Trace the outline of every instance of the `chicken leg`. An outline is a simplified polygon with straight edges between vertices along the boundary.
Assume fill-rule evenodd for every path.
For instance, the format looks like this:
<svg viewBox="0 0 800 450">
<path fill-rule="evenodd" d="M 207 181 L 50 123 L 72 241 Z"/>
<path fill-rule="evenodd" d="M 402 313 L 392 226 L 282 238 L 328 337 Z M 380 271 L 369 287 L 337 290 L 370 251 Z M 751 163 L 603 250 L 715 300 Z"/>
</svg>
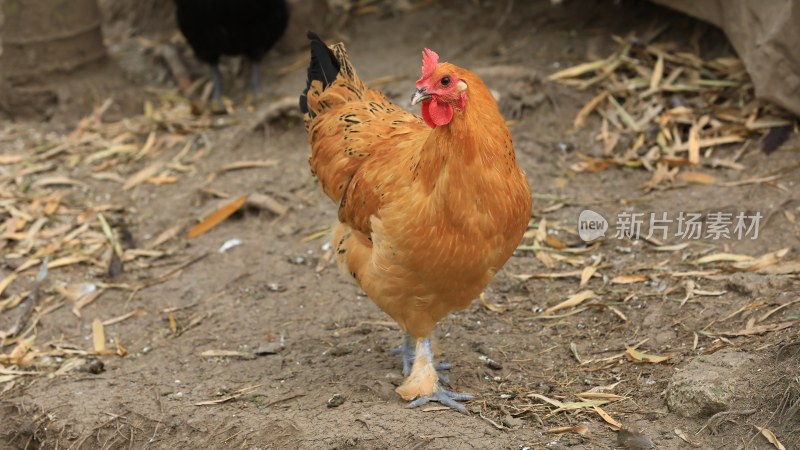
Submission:
<svg viewBox="0 0 800 450">
<path fill-rule="evenodd" d="M 214 102 L 221 104 L 221 91 L 222 93 L 221 75 L 217 64 L 210 64 L 210 73 L 213 86 L 213 95 L 212 97 Z"/>
<path fill-rule="evenodd" d="M 403 384 L 396 391 L 406 400 L 413 400 L 408 404 L 408 408 L 414 408 L 433 401 L 440 403 L 464 414 L 468 413 L 466 407 L 457 401 L 467 401 L 475 398 L 471 395 L 452 392 L 443 388 L 439 380 L 440 376 L 433 362 L 433 354 L 430 338 L 417 339 L 411 370 Z M 404 367 L 408 352 L 404 351 Z M 410 337 L 407 342 L 411 341 Z"/>
<path fill-rule="evenodd" d="M 250 59 L 250 87 L 254 100 L 258 95 L 260 90 L 259 69 L 259 60 Z"/>
<path fill-rule="evenodd" d="M 411 372 L 412 367 L 415 356 L 414 342 L 411 336 L 405 332 L 403 345 L 401 347 L 397 347 L 390 349 L 390 354 L 399 354 L 402 356 L 403 364 L 403 376 L 409 376 Z M 452 368 L 452 364 L 448 363 L 440 362 L 435 365 L 436 371 L 449 370 Z M 446 384 L 448 383 L 448 378 L 444 374 L 438 373 L 439 381 Z"/>
<path fill-rule="evenodd" d="M 222 85 L 221 74 L 217 64 L 210 64 L 210 74 L 213 87 L 212 99 L 216 107 L 224 108 L 222 101 Z M 258 99 L 260 88 L 259 74 L 258 71 L 259 65 L 258 61 L 250 60 L 250 68 L 251 66 L 250 78 L 251 101 L 255 103 Z"/>
</svg>

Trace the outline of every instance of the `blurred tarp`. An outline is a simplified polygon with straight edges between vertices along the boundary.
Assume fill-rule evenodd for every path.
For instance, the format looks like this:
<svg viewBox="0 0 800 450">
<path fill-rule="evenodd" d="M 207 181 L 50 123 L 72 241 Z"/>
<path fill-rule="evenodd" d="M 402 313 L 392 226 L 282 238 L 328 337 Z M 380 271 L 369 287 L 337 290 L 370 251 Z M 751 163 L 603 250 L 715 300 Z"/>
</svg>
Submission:
<svg viewBox="0 0 800 450">
<path fill-rule="evenodd" d="M 657 3 L 708 22 L 722 29 L 725 33 L 742 60 L 753 81 L 757 97 L 771 101 L 800 117 L 800 0 L 651 0 Z"/>
</svg>

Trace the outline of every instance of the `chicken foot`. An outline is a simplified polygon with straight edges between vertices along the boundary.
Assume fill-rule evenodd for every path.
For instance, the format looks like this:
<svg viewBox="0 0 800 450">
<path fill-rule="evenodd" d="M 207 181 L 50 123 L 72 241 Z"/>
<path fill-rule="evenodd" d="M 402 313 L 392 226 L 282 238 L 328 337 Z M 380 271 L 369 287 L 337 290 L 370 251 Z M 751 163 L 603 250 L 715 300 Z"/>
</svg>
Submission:
<svg viewBox="0 0 800 450">
<path fill-rule="evenodd" d="M 415 408 L 433 401 L 438 402 L 443 405 L 455 410 L 463 414 L 469 414 L 469 412 L 464 405 L 457 401 L 467 401 L 475 399 L 473 395 L 454 392 L 439 388 L 439 390 L 435 391 L 429 396 L 420 397 L 406 405 L 410 408 Z"/>
<path fill-rule="evenodd" d="M 430 338 L 424 338 L 417 341 L 411 372 L 397 391 L 405 400 L 413 400 L 408 404 L 408 408 L 415 408 L 433 401 L 440 403 L 461 413 L 468 414 L 466 407 L 457 401 L 467 401 L 475 398 L 471 395 L 452 392 L 443 388 L 440 383 L 438 373 L 433 363 L 433 353 Z"/>
</svg>

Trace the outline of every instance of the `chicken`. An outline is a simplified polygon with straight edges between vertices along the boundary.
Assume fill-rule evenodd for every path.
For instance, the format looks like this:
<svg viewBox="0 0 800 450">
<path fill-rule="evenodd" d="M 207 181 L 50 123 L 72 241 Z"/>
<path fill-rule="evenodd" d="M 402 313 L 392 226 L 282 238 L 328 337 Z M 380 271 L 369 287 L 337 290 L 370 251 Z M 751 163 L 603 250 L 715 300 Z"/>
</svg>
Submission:
<svg viewBox="0 0 800 450">
<path fill-rule="evenodd" d="M 425 48 L 421 75 L 410 102 L 422 104 L 422 118 L 403 110 L 380 93 L 365 86 L 352 67 L 342 43 L 327 47 L 315 34 L 309 33 L 311 52 L 307 87 L 300 99 L 311 148 L 310 165 L 325 194 L 340 207 L 332 242 L 340 269 L 353 278 L 374 303 L 397 322 L 407 335 L 402 348 L 405 381 L 396 390 L 413 408 L 434 400 L 466 414 L 466 407 L 457 401 L 473 399 L 470 395 L 454 393 L 442 387 L 443 378 L 438 372 L 449 365 L 434 366 L 430 338 L 437 322 L 451 312 L 464 309 L 480 294 L 518 245 L 529 222 L 532 199 L 528 181 L 516 161 L 510 133 L 487 86 L 472 72 L 448 63 L 439 63 L 437 54 Z"/>
<path fill-rule="evenodd" d="M 221 95 L 221 78 L 218 67 L 221 55 L 244 55 L 251 63 L 251 88 L 254 95 L 259 91 L 258 64 L 264 56 L 282 36 L 288 24 L 289 14 L 285 0 L 175 0 L 177 25 L 194 51 L 196 57 L 210 65 L 214 99 L 219 102 Z"/>
</svg>

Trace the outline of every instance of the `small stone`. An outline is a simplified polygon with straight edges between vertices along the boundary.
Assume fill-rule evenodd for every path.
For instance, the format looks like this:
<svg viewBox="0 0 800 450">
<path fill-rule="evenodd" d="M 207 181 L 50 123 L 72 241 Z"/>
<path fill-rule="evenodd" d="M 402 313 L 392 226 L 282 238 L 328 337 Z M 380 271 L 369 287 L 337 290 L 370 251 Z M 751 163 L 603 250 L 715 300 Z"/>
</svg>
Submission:
<svg viewBox="0 0 800 450">
<path fill-rule="evenodd" d="M 346 355 L 352 353 L 352 348 L 345 346 L 337 346 L 327 352 L 329 355 L 337 357 L 340 356 Z"/>
<path fill-rule="evenodd" d="M 559 151 L 562 152 L 569 152 L 575 149 L 575 146 L 571 143 L 563 141 L 559 141 L 554 144 L 554 148 Z"/>
<path fill-rule="evenodd" d="M 277 342 L 269 342 L 261 345 L 256 349 L 255 354 L 260 356 L 276 354 L 280 352 L 284 347 Z"/>
<path fill-rule="evenodd" d="M 290 257 L 288 260 L 289 263 L 295 265 L 302 265 L 306 264 L 306 258 L 302 256 L 296 256 L 294 257 Z"/>
<path fill-rule="evenodd" d="M 95 360 L 90 360 L 88 366 L 88 372 L 92 374 L 99 374 L 105 371 L 104 365 L 103 361 L 102 361 L 98 359 L 93 359 Z"/>
<path fill-rule="evenodd" d="M 475 351 L 482 355 L 487 355 L 490 353 L 490 349 L 486 347 L 483 343 L 479 342 L 475 342 L 472 344 Z"/>
<path fill-rule="evenodd" d="M 326 405 L 330 408 L 334 408 L 339 406 L 343 404 L 345 400 L 345 398 L 342 394 L 336 393 L 338 394 L 334 394 L 327 402 Z"/>
<path fill-rule="evenodd" d="M 486 366 L 493 370 L 502 370 L 503 368 L 502 364 L 484 355 L 482 355 L 478 358 L 482 361 L 483 361 Z"/>
<path fill-rule="evenodd" d="M 503 368 L 502 364 L 492 359 L 488 359 L 486 362 L 487 367 L 488 367 L 493 370 L 502 370 Z"/>
<path fill-rule="evenodd" d="M 223 385 L 223 386 L 219 388 L 217 392 L 214 394 L 217 396 L 222 396 L 229 395 L 231 392 L 232 391 L 230 387 L 226 386 Z"/>
<path fill-rule="evenodd" d="M 655 446 L 651 439 L 637 430 L 621 428 L 617 434 L 617 445 L 632 450 L 646 450 L 655 448 Z"/>
<path fill-rule="evenodd" d="M 754 298 L 762 296 L 767 291 L 770 286 L 769 279 L 765 276 L 752 273 L 742 272 L 744 273 L 736 273 L 731 275 L 726 282 L 726 288 L 748 297 Z"/>
<path fill-rule="evenodd" d="M 520 418 L 516 418 L 510 415 L 507 415 L 501 419 L 502 424 L 508 428 L 519 428 L 523 425 L 524 421 Z"/>
<path fill-rule="evenodd" d="M 83 372 L 92 374 L 96 375 L 101 373 L 105 370 L 103 361 L 93 358 L 88 360 L 85 364 L 78 365 L 75 369 L 78 372 Z"/>
<path fill-rule="evenodd" d="M 278 283 L 270 283 L 266 286 L 270 292 L 283 292 L 287 290 L 288 289 L 284 286 Z"/>
<path fill-rule="evenodd" d="M 667 404 L 672 412 L 684 417 L 700 417 L 709 416 L 728 409 L 734 396 L 735 389 L 734 385 L 736 378 L 732 376 L 732 372 L 745 365 L 753 363 L 754 359 L 752 355 L 742 352 L 727 350 L 722 350 L 712 354 L 700 356 L 694 359 L 680 371 L 674 374 L 667 387 Z"/>
</svg>

